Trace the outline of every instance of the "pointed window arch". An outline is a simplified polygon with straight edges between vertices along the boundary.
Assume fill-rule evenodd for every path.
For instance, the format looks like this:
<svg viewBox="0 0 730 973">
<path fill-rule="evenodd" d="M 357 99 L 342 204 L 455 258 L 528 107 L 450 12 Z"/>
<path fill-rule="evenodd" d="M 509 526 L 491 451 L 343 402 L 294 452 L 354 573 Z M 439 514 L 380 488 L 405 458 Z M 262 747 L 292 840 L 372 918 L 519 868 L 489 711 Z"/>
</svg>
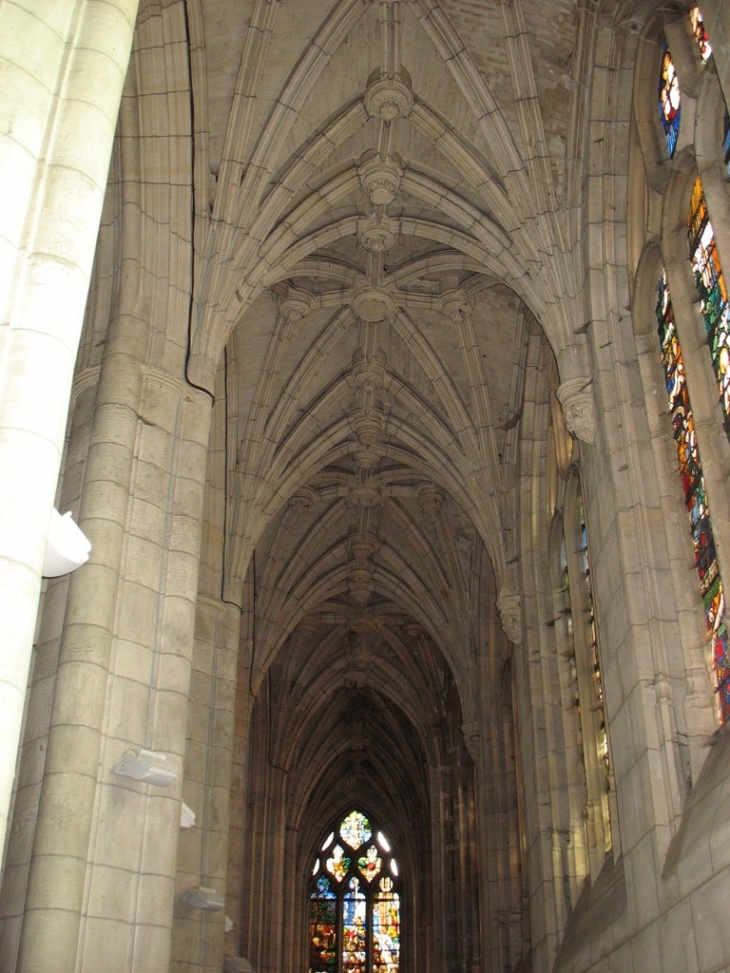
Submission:
<svg viewBox="0 0 730 973">
<path fill-rule="evenodd" d="M 399 868 L 389 841 L 383 832 L 374 827 L 367 815 L 354 808 L 336 824 L 322 843 L 313 865 L 309 889 L 309 973 L 398 973 L 400 960 L 401 901 Z"/>
</svg>

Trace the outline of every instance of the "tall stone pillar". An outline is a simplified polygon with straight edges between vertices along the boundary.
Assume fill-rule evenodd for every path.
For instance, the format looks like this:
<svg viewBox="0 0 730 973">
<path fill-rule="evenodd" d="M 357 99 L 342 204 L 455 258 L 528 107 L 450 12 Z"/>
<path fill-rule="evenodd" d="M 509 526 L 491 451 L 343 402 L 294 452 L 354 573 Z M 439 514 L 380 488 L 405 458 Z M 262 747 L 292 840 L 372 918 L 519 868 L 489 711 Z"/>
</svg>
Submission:
<svg viewBox="0 0 730 973">
<path fill-rule="evenodd" d="M 60 463 L 67 409 L 122 87 L 129 57 L 138 0 L 59 0 L 53 4 L 19 0 L 0 4 L 0 207 L 3 214 L 0 248 L 0 458 L 0 590 L 2 594 L 3 639 L 0 648 L 0 848 L 4 843 L 48 528 Z"/>
<path fill-rule="evenodd" d="M 195 638 L 188 709 L 188 738 L 182 799 L 196 815 L 194 826 L 181 831 L 178 861 L 177 890 L 171 972 L 221 970 L 224 962 L 224 909 L 201 909 L 202 898 L 197 898 L 191 891 L 206 890 L 203 894 L 225 898 L 228 867 L 229 803 L 231 784 L 240 611 L 238 607 L 210 598 L 200 597 L 197 604 Z"/>
<path fill-rule="evenodd" d="M 95 545 L 88 565 L 71 577 L 60 649 L 37 826 L 35 832 L 18 966 L 23 973 L 65 970 L 118 972 L 167 970 L 169 962 L 190 676 L 211 399 L 177 379 L 143 364 L 132 352 L 144 346 L 145 324 L 129 316 L 113 324 L 101 373 L 78 521 Z M 113 774 L 126 751 L 137 747 L 166 754 L 178 780 L 166 788 Z"/>
</svg>

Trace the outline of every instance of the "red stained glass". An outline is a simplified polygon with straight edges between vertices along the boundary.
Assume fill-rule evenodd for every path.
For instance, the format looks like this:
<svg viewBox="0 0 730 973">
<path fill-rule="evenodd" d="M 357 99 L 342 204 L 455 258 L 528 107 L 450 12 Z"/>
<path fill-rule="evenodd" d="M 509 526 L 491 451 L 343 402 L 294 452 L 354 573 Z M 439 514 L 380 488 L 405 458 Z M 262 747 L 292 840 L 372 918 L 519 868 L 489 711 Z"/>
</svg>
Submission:
<svg viewBox="0 0 730 973">
<path fill-rule="evenodd" d="M 709 508 L 682 357 L 666 275 L 662 273 L 658 287 L 658 300 L 656 311 L 669 406 L 672 418 L 673 432 L 695 556 L 695 564 L 699 579 L 709 636 L 712 641 L 714 668 L 722 722 L 730 721 L 730 660 L 728 656 L 728 637 L 725 622 L 725 609 L 723 589 L 718 567 Z"/>
<path fill-rule="evenodd" d="M 321 873 L 318 855 L 313 855 L 310 885 L 309 916 L 309 973 L 399 973 L 401 911 L 397 870 L 389 842 L 381 830 L 377 834 L 377 843 L 370 843 L 373 832 L 368 819 L 358 811 L 353 811 L 341 820 L 334 832 L 358 854 L 355 858 L 348 856 L 341 844 L 335 843 L 324 865 L 332 878 Z M 395 878 L 382 875 L 387 867 Z M 329 839 L 321 847 L 327 848 L 332 844 Z"/>
</svg>

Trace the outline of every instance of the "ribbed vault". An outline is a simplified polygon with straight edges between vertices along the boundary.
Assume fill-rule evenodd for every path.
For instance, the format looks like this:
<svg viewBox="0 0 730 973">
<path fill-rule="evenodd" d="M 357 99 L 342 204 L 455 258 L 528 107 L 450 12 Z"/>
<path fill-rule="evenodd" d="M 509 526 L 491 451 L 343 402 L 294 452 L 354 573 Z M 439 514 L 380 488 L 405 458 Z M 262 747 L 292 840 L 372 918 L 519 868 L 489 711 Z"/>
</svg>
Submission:
<svg viewBox="0 0 730 973">
<path fill-rule="evenodd" d="M 518 447 L 529 336 L 542 327 L 558 359 L 570 344 L 564 379 L 581 374 L 582 268 L 577 217 L 581 92 L 561 67 L 560 83 L 530 51 L 531 12 L 521 5 L 447 0 L 320 0 L 303 4 L 248 2 L 246 38 L 216 37 L 218 56 L 228 58 L 213 87 L 204 65 L 193 60 L 193 91 L 207 89 L 206 112 L 196 134 L 196 244 L 200 260 L 191 312 L 188 378 L 216 393 L 220 450 L 225 454 L 225 483 L 220 476 L 223 598 L 243 611 L 240 745 L 249 748 L 249 777 L 241 787 L 243 823 L 240 951 L 259 969 L 300 968 L 304 949 L 302 901 L 307 875 L 283 876 L 294 860 L 308 862 L 325 825 L 355 805 L 375 815 L 400 843 L 411 879 L 409 907 L 431 918 L 430 945 L 410 940 L 410 963 L 428 950 L 433 967 L 476 963 L 481 888 L 475 871 L 474 758 L 485 738 L 501 739 L 505 702 L 495 702 L 508 644 L 499 627 L 498 598 L 515 598 Z M 586 70 L 590 15 L 556 2 L 551 53 Z M 292 925 L 272 943 L 261 932 L 272 887 L 285 898 Z M 210 51 L 210 6 L 192 5 L 190 31 Z M 271 861 L 263 865 L 254 837 L 271 833 Z M 494 785 L 495 802 L 513 808 L 517 796 Z M 504 773 L 498 746 L 492 754 L 496 774 Z M 438 917 L 459 916 L 454 930 Z"/>
</svg>

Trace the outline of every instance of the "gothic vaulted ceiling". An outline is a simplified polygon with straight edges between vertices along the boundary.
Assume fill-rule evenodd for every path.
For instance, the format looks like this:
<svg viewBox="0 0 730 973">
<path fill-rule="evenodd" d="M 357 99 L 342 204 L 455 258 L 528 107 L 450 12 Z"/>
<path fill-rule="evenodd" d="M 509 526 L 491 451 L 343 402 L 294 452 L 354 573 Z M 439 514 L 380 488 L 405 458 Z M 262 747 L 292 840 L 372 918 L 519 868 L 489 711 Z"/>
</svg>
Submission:
<svg viewBox="0 0 730 973">
<path fill-rule="evenodd" d="M 427 727 L 435 724 L 448 670 L 457 681 L 464 721 L 475 718 L 471 709 L 496 598 L 517 591 L 514 563 L 518 450 L 530 336 L 542 329 L 556 354 L 576 340 L 582 275 L 580 202 L 586 87 L 596 11 L 567 0 L 379 0 L 205 0 L 188 8 L 194 103 L 197 265 L 189 376 L 211 388 L 215 368 L 226 359 L 226 598 L 239 603 L 255 562 L 256 627 L 252 687 L 268 672 L 279 681 L 279 705 L 308 719 L 342 719 L 333 691 L 376 692 L 402 709 L 426 749 Z"/>
</svg>

